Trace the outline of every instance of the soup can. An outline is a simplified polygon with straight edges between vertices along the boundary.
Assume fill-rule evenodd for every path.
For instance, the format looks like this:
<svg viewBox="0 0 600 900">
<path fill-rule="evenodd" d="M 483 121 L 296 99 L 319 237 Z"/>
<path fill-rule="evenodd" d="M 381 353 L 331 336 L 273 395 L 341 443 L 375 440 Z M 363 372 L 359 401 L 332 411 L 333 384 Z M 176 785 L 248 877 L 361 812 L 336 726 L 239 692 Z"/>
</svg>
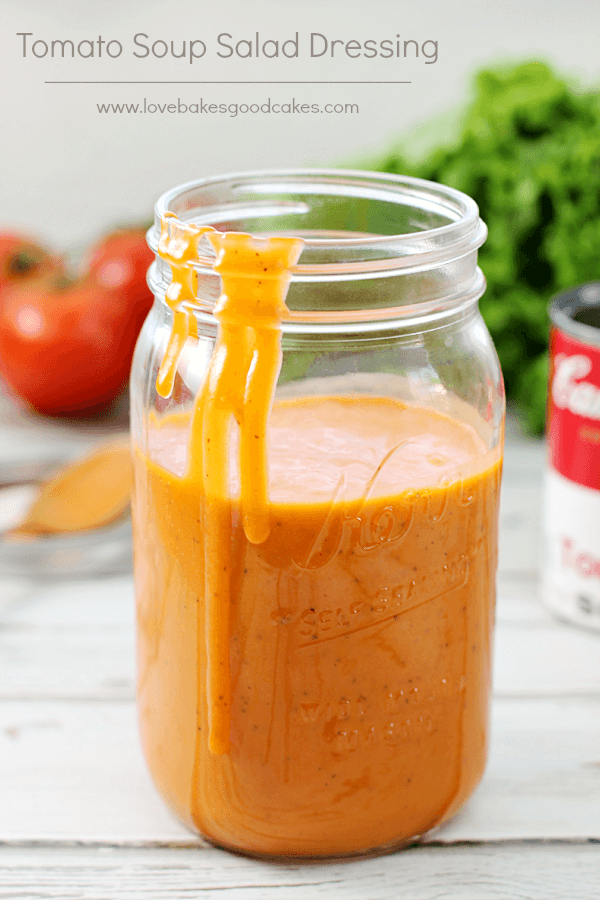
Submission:
<svg viewBox="0 0 600 900">
<path fill-rule="evenodd" d="M 548 455 L 544 489 L 544 534 L 543 599 L 549 609 L 563 619 L 595 631 L 600 631 L 600 281 L 582 285 L 557 296 L 550 307 L 550 369 L 547 426 Z"/>
</svg>

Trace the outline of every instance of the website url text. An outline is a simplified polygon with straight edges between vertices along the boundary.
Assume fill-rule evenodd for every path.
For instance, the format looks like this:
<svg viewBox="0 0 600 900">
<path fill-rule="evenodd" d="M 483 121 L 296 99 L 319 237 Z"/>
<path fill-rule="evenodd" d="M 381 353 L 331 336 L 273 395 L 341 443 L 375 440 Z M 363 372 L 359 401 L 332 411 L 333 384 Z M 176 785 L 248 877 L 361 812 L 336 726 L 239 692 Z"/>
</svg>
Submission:
<svg viewBox="0 0 600 900">
<path fill-rule="evenodd" d="M 329 103 L 323 104 L 299 102 L 294 97 L 290 102 L 272 103 L 269 97 L 264 103 L 214 103 L 201 99 L 197 102 L 183 103 L 178 97 L 177 102 L 163 103 L 148 102 L 147 98 L 143 98 L 143 103 L 96 103 L 98 113 L 107 114 L 217 114 L 235 117 L 239 115 L 254 114 L 359 114 L 359 105 L 354 103 Z"/>
</svg>

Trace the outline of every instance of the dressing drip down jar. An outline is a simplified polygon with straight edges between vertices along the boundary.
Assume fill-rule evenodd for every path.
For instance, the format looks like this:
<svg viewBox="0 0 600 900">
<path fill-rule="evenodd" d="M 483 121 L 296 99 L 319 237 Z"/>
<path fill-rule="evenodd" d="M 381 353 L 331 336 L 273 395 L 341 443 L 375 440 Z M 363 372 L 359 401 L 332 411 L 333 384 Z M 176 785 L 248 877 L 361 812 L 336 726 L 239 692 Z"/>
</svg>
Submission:
<svg viewBox="0 0 600 900">
<path fill-rule="evenodd" d="M 219 846 L 259 856 L 335 857 L 387 851 L 411 843 L 453 815 L 477 787 L 486 762 L 505 393 L 497 357 L 476 303 L 486 287 L 476 255 L 487 234 L 474 201 L 453 189 L 415 179 L 362 172 L 303 170 L 232 175 L 187 184 L 160 197 L 149 241 L 157 256 L 148 278 L 156 299 L 137 344 L 132 373 L 133 511 L 138 634 L 138 704 L 143 748 L 156 788 L 181 822 Z"/>
</svg>

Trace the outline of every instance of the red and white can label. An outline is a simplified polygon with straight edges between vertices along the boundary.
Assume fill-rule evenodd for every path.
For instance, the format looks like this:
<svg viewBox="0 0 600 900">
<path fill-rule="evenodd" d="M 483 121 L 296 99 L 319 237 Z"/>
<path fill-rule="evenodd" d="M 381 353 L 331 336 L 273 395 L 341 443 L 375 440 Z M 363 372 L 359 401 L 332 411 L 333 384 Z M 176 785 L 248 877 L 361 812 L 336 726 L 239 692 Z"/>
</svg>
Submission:
<svg viewBox="0 0 600 900">
<path fill-rule="evenodd" d="M 570 480 L 600 491 L 600 349 L 584 344 L 554 328 L 551 331 L 550 354 L 551 364 L 547 432 L 551 466 Z"/>
<path fill-rule="evenodd" d="M 600 492 L 567 479 L 550 466 L 546 472 L 544 489 L 544 541 L 545 555 L 543 571 L 543 598 L 548 607 L 560 617 L 586 627 L 600 631 L 600 548 L 598 540 L 600 533 Z"/>
<path fill-rule="evenodd" d="M 600 349 L 581 342 L 555 328 L 551 329 L 547 437 L 549 456 L 545 480 L 544 504 L 545 555 L 543 576 L 545 601 L 559 616 L 589 628 L 600 630 Z"/>
</svg>

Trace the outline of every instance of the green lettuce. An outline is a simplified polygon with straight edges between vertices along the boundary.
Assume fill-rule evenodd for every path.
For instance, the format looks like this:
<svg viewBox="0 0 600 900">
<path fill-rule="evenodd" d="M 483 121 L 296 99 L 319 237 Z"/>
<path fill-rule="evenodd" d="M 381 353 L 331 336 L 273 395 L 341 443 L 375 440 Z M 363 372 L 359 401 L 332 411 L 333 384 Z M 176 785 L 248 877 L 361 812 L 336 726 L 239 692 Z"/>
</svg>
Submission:
<svg viewBox="0 0 600 900">
<path fill-rule="evenodd" d="M 459 139 L 451 146 L 438 148 L 418 163 L 410 162 L 401 151 L 388 153 L 373 166 L 381 171 L 419 176 L 460 189 L 475 199 L 490 233 L 478 257 L 489 286 L 479 305 L 500 356 L 508 397 L 519 404 L 526 425 L 533 434 L 543 431 L 547 385 L 548 303 L 555 293 L 579 283 L 600 278 L 600 96 L 597 91 L 579 91 L 545 65 L 533 62 L 502 69 L 488 69 L 476 75 L 474 96 L 465 114 Z"/>
</svg>

